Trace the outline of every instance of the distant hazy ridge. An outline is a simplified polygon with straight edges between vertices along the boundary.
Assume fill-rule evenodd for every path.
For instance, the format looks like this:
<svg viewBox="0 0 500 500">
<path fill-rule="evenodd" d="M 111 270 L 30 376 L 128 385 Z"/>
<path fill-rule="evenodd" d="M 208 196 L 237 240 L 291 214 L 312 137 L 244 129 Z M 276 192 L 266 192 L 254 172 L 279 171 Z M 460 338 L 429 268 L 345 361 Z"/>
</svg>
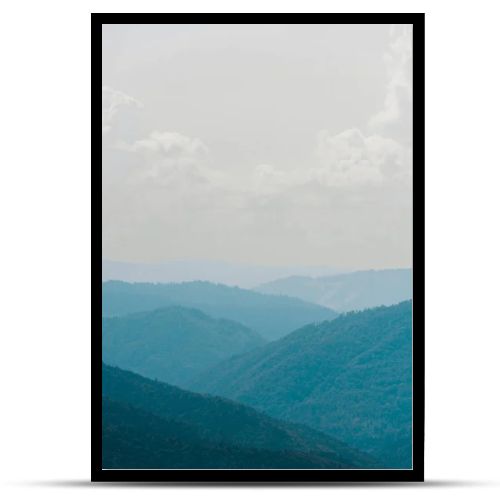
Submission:
<svg viewBox="0 0 500 500">
<path fill-rule="evenodd" d="M 258 286 L 255 290 L 264 293 L 294 297 L 331 308 L 337 311 L 361 310 L 382 305 L 392 305 L 412 298 L 412 274 L 410 269 L 394 269 L 396 270 L 362 271 L 332 276 L 315 277 L 293 276 L 271 282 Z"/>
</svg>

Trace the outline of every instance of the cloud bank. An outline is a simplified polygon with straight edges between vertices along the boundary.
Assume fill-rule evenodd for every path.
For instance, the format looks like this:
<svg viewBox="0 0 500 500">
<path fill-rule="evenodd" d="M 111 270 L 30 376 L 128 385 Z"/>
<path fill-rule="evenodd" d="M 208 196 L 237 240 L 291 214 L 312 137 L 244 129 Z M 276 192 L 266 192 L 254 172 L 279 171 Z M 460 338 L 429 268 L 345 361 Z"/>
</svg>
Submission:
<svg viewBox="0 0 500 500">
<path fill-rule="evenodd" d="M 386 76 L 382 108 L 373 110 L 363 125 L 338 131 L 319 128 L 314 137 L 303 137 L 311 144 L 309 160 L 298 166 L 268 162 L 242 166 L 237 162 L 221 164 L 209 141 L 170 128 L 160 129 L 156 127 L 144 132 L 142 114 L 149 113 L 146 104 L 122 91 L 103 85 L 103 255 L 118 260 L 158 261 L 195 258 L 240 261 L 254 264 L 285 265 L 327 265 L 352 268 L 408 266 L 411 260 L 411 139 L 409 135 L 411 103 L 411 26 L 391 27 L 388 49 L 381 58 Z"/>
</svg>

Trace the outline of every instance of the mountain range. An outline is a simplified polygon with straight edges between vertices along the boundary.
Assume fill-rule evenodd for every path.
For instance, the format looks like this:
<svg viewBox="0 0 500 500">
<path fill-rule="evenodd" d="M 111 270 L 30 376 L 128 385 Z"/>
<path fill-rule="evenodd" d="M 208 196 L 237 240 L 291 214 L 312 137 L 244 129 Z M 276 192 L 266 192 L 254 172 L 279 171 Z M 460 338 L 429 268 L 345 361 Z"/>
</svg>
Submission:
<svg viewBox="0 0 500 500">
<path fill-rule="evenodd" d="M 248 353 L 230 358 L 204 373 L 191 384 L 191 389 L 201 392 L 224 396 L 249 405 L 276 418 L 302 423 L 343 440 L 349 445 L 367 452 L 381 460 L 385 466 L 393 468 L 410 468 L 412 459 L 412 302 L 406 301 L 397 305 L 344 314 L 331 321 L 308 325 L 274 342 L 269 343 Z"/>
<path fill-rule="evenodd" d="M 223 318 L 238 322 L 269 340 L 275 340 L 304 325 L 335 318 L 338 314 L 329 308 L 306 302 L 300 299 L 283 296 L 266 295 L 253 291 L 200 281 L 183 283 L 156 284 L 148 283 L 129 283 L 117 281 L 110 281 L 102 283 L 102 312 L 104 317 L 118 316 L 143 311 L 149 311 L 174 305 L 197 309 L 214 318 Z"/>
<path fill-rule="evenodd" d="M 360 271 L 344 274 L 317 277 L 291 276 L 266 283 L 256 287 L 255 291 L 267 294 L 282 295 L 299 298 L 305 301 L 315 303 L 342 312 L 396 304 L 412 297 L 412 273 L 410 269 L 390 269 L 388 270 L 376 270 Z"/>
<path fill-rule="evenodd" d="M 245 326 L 230 320 L 211 318 L 199 310 L 174 306 L 117 317 L 102 318 L 102 358 L 105 363 L 131 370 L 141 375 L 182 386 L 188 380 L 221 361 L 234 355 L 249 351 L 266 343 L 262 337 Z"/>
<path fill-rule="evenodd" d="M 323 266 L 263 266 L 211 260 L 179 260 L 154 263 L 134 262 L 124 262 L 106 259 L 102 259 L 102 281 L 150 282 L 164 283 L 177 282 L 183 282 L 200 280 L 245 288 L 253 288 L 263 283 L 293 275 L 306 275 L 313 276 L 332 275 L 338 273 L 340 269 Z"/>
<path fill-rule="evenodd" d="M 102 364 L 102 387 L 103 407 L 102 418 L 103 468 L 215 468 L 329 468 L 371 468 L 379 466 L 373 458 L 350 447 L 338 440 L 304 426 L 280 421 L 244 405 L 218 397 L 200 395 Z"/>
</svg>

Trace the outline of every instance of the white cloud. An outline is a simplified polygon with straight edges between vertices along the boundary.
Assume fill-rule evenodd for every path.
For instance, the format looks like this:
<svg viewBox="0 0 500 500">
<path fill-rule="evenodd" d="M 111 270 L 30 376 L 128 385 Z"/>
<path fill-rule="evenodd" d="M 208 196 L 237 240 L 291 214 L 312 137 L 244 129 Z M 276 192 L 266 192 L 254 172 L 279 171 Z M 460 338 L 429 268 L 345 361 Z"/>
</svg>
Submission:
<svg viewBox="0 0 500 500">
<path fill-rule="evenodd" d="M 329 186 L 343 186 L 357 184 L 380 184 L 386 181 L 408 173 L 408 165 L 409 157 L 406 149 L 393 139 L 377 135 L 364 136 L 359 129 L 349 129 L 339 134 L 332 134 L 327 131 L 321 131 L 318 137 L 317 153 L 321 166 L 314 172 L 317 179 Z"/>
<path fill-rule="evenodd" d="M 152 177 L 160 181 L 167 182 L 175 181 L 179 177 L 188 177 L 192 180 L 203 180 L 202 168 L 207 158 L 208 150 L 201 140 L 188 137 L 176 132 L 165 132 L 153 131 L 148 137 L 136 140 L 131 145 L 123 144 L 122 148 L 141 156 L 140 170 L 143 176 Z"/>
<path fill-rule="evenodd" d="M 365 136 L 359 129 L 353 128 L 337 134 L 324 130 L 318 134 L 315 152 L 317 162 L 307 167 L 290 170 L 286 170 L 270 164 L 261 164 L 254 168 L 251 181 L 248 185 L 242 184 L 241 189 L 256 196 L 281 196 L 288 191 L 293 191 L 292 196 L 297 196 L 297 189 L 314 184 L 329 188 L 349 188 L 375 187 L 401 180 L 408 180 L 410 171 L 410 157 L 408 149 L 393 139 L 375 134 Z"/>
<path fill-rule="evenodd" d="M 387 74 L 387 80 L 384 105 L 381 110 L 370 117 L 367 124 L 368 134 L 364 134 L 359 128 L 352 128 L 336 134 L 322 130 L 318 135 L 316 153 L 321 166 L 315 169 L 313 175 L 322 183 L 329 186 L 380 185 L 394 181 L 408 182 L 411 176 L 411 133 L 412 81 L 411 69 L 412 65 L 412 25 L 392 25 L 390 29 L 390 48 L 384 55 Z"/>
<path fill-rule="evenodd" d="M 406 113 L 409 113 L 412 101 L 412 25 L 391 25 L 391 41 L 389 51 L 385 52 L 384 59 L 387 69 L 388 79 L 385 99 L 383 109 L 372 116 L 369 122 L 369 126 L 375 130 L 380 130 L 402 119 L 409 119 Z"/>
<path fill-rule="evenodd" d="M 330 263 L 352 266 L 361 261 L 360 252 L 367 252 L 367 262 L 392 264 L 391 255 L 403 256 L 398 262 L 406 260 L 409 247 L 410 192 L 407 185 L 399 181 L 409 179 L 409 149 L 387 131 L 387 124 L 401 122 L 401 101 L 391 101 L 409 83 L 398 69 L 404 58 L 404 40 L 395 34 L 386 67 L 391 68 L 385 109 L 371 120 L 377 125 L 369 134 L 361 126 L 334 133 L 324 130 L 318 133 L 309 158 L 305 155 L 294 163 L 287 162 L 286 157 L 273 155 L 272 140 L 249 162 L 240 154 L 224 165 L 217 154 L 217 142 L 202 132 L 202 139 L 193 136 L 199 131 L 180 119 L 164 121 L 179 124 L 179 129 L 195 131 L 192 136 L 172 130 L 154 130 L 161 120 L 149 127 L 137 99 L 108 87 L 103 87 L 103 156 L 105 181 L 103 185 L 103 242 L 107 255 L 126 259 L 212 258 L 247 259 L 251 261 Z M 175 99 L 170 105 L 190 108 L 190 102 Z M 306 143 L 313 139 L 317 128 L 301 136 Z M 235 116 L 226 112 L 225 120 L 230 126 Z M 250 132 L 245 144 L 259 141 Z M 211 152 L 201 139 L 209 140 Z M 209 122 L 213 115 L 202 113 Z M 341 130 L 334 121 L 329 126 Z"/>
<path fill-rule="evenodd" d="M 132 146 L 132 151 L 142 152 L 146 154 L 153 154 L 171 158 L 180 159 L 187 157 L 201 157 L 205 155 L 207 151 L 206 147 L 199 139 L 191 138 L 175 132 L 165 132 L 153 131 L 148 138 L 137 140 Z"/>
<path fill-rule="evenodd" d="M 103 149 L 106 153 L 105 173 L 112 173 L 113 177 L 109 185 L 111 189 L 115 189 L 123 179 L 128 184 L 143 183 L 149 180 L 160 185 L 183 184 L 188 187 L 189 183 L 206 183 L 205 166 L 208 155 L 208 150 L 201 140 L 170 131 L 152 131 L 144 138 L 139 131 L 140 111 L 143 107 L 142 103 L 133 97 L 107 86 L 102 86 L 102 119 Z"/>
<path fill-rule="evenodd" d="M 102 132 L 103 136 L 108 134 L 111 130 L 114 122 L 116 123 L 119 114 L 123 109 L 131 106 L 134 107 L 141 108 L 142 104 L 134 98 L 122 92 L 107 86 L 102 86 Z"/>
</svg>

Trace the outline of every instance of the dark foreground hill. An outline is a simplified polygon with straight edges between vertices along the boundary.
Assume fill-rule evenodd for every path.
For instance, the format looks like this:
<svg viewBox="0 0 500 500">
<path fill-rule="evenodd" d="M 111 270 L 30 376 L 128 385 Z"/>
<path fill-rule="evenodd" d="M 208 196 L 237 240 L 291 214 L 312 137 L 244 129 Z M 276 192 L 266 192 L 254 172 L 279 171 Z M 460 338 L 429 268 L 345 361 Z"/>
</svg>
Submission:
<svg viewBox="0 0 500 500">
<path fill-rule="evenodd" d="M 219 362 L 236 354 L 244 353 L 264 344 L 263 338 L 246 327 L 233 321 L 212 318 L 197 310 L 174 306 L 162 309 L 110 318 L 103 318 L 102 329 L 102 353 L 104 362 L 127 369 L 148 377 L 182 386 L 189 379 Z"/>
<path fill-rule="evenodd" d="M 103 442 L 102 457 L 104 469 L 281 469 L 342 469 L 344 464 L 331 459 L 326 455 L 301 452 L 290 450 L 271 450 L 233 446 L 223 443 L 210 442 L 199 438 L 195 429 L 178 422 L 160 418 L 129 405 L 125 405 L 103 398 Z"/>
<path fill-rule="evenodd" d="M 215 318 L 224 318 L 239 322 L 268 339 L 277 339 L 296 329 L 309 323 L 332 319 L 338 315 L 330 309 L 295 298 L 265 295 L 253 291 L 205 282 L 195 282 L 162 284 L 140 283 L 128 283 L 116 281 L 102 283 L 102 302 L 103 316 L 119 316 L 135 312 L 152 310 L 172 305 L 177 305 L 198 309 Z"/>
<path fill-rule="evenodd" d="M 130 372 L 103 365 L 103 462 L 105 468 L 372 468 L 377 466 L 373 459 L 328 436 L 301 425 L 291 424 L 274 419 L 249 407 L 222 398 L 202 395 L 182 390 L 170 385 L 150 380 Z"/>
<path fill-rule="evenodd" d="M 280 340 L 246 354 L 229 359 L 205 373 L 191 386 L 194 390 L 225 396 L 250 405 L 275 417 L 303 423 L 339 438 L 347 443 L 380 459 L 388 467 L 411 468 L 412 374 L 412 304 L 408 301 L 395 306 L 378 308 L 356 313 L 348 313 L 332 321 L 304 327 Z"/>
<path fill-rule="evenodd" d="M 294 276 L 277 280 L 258 286 L 255 290 L 263 293 L 279 295 L 285 295 L 329 307 L 337 311 L 350 311 L 376 307 L 382 305 L 392 305 L 412 298 L 412 277 L 410 269 L 392 269 L 394 270 L 362 271 L 332 276 L 312 278 L 308 277 Z"/>
</svg>

